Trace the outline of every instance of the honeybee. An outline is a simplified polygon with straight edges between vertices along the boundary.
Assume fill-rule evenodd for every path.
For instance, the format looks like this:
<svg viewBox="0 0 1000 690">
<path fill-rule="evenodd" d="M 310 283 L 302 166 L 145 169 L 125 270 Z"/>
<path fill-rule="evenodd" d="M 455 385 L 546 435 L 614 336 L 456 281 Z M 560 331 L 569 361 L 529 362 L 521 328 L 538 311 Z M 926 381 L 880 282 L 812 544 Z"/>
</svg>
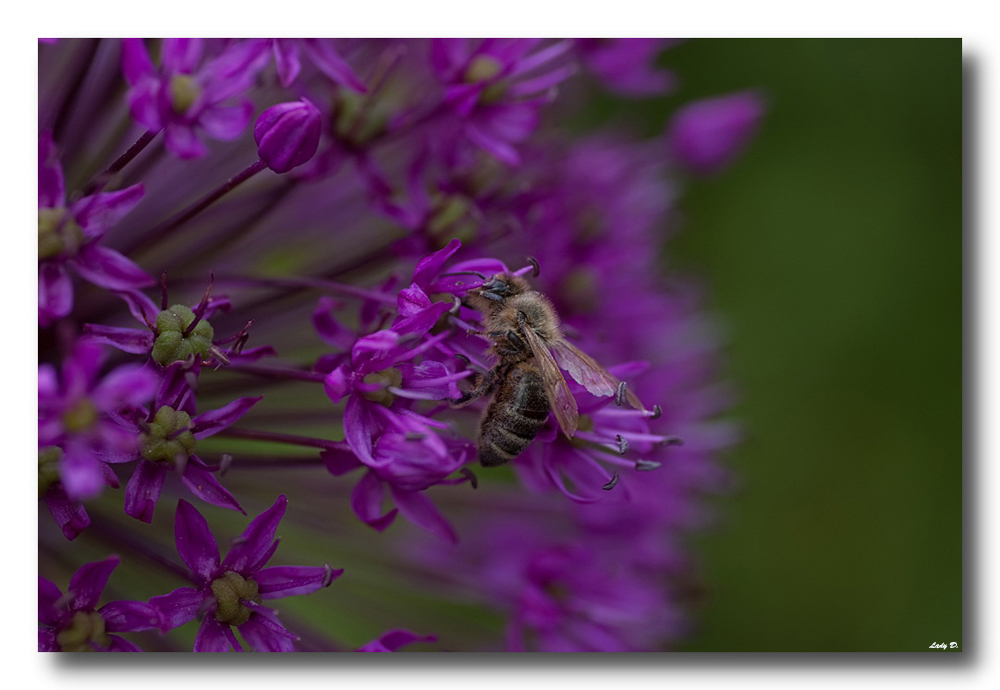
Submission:
<svg viewBox="0 0 1000 690">
<path fill-rule="evenodd" d="M 592 358 L 565 339 L 560 327 L 559 317 L 549 299 L 533 289 L 524 278 L 511 274 L 497 274 L 466 293 L 466 303 L 483 314 L 484 330 L 479 333 L 492 341 L 490 351 L 497 359 L 495 366 L 483 375 L 474 389 L 453 402 L 458 406 L 485 395 L 495 394 L 481 423 L 477 444 L 479 459 L 483 466 L 497 466 L 512 460 L 528 447 L 552 410 L 564 435 L 571 439 L 577 431 L 579 418 L 577 404 L 559 367 L 596 396 L 614 396 L 618 406 L 626 402 L 635 409 L 645 409 L 638 397 Z"/>
</svg>

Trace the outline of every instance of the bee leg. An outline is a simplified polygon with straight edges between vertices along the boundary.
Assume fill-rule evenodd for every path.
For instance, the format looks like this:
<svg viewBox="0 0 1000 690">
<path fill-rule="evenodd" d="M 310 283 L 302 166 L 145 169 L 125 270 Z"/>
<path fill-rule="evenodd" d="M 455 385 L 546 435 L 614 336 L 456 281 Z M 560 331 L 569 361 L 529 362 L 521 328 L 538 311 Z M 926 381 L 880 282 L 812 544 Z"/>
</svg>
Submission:
<svg viewBox="0 0 1000 690">
<path fill-rule="evenodd" d="M 478 377 L 477 383 L 474 389 L 451 401 L 453 405 L 460 406 L 485 395 L 489 394 L 507 372 L 499 372 L 500 367 L 495 367 Z"/>
<path fill-rule="evenodd" d="M 511 342 L 518 352 L 522 352 L 527 351 L 528 347 L 517 331 L 511 330 L 505 334 L 506 338 Z"/>
</svg>

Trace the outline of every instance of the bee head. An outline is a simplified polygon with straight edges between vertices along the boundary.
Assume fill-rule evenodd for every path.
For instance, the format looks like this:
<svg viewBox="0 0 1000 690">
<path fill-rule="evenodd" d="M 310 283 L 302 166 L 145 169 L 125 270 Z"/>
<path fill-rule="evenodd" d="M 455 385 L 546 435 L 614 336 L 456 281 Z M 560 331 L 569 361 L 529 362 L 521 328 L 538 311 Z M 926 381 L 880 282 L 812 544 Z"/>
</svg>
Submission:
<svg viewBox="0 0 1000 690">
<path fill-rule="evenodd" d="M 510 274 L 497 274 L 478 287 L 469 291 L 492 301 L 501 303 L 514 296 L 522 293 L 530 289 L 524 279 Z"/>
</svg>

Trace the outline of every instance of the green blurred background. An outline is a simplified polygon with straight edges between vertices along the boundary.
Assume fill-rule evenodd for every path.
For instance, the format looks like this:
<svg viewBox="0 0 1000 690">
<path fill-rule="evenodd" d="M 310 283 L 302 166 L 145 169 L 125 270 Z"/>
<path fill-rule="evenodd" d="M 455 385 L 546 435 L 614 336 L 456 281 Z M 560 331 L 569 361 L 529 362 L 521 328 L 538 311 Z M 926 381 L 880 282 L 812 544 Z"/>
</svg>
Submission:
<svg viewBox="0 0 1000 690">
<path fill-rule="evenodd" d="M 962 69 L 960 40 L 781 40 L 693 40 L 666 51 L 661 62 L 677 73 L 680 85 L 666 105 L 753 87 L 764 91 L 770 106 L 759 135 L 736 166 L 711 180 L 691 180 L 680 202 L 683 231 L 668 253 L 669 265 L 704 276 L 712 308 L 727 324 L 727 374 L 742 391 L 736 415 L 746 426 L 748 441 L 726 458 L 741 480 L 737 495 L 717 501 L 723 518 L 718 528 L 693 540 L 702 557 L 708 590 L 698 629 L 682 649 L 704 651 L 926 651 L 933 642 L 962 643 L 962 158 Z M 637 117 L 652 130 L 663 126 L 663 103 L 608 103 L 602 117 Z"/>
</svg>

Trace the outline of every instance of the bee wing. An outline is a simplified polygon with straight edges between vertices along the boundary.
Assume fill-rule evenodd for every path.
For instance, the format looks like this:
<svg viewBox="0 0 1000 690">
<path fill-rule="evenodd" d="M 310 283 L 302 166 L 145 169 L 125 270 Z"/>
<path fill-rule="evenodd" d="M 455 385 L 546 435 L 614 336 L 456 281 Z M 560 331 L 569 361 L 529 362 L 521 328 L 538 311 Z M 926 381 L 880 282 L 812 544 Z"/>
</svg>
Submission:
<svg viewBox="0 0 1000 690">
<path fill-rule="evenodd" d="M 577 429 L 578 421 L 578 410 L 577 405 L 561 372 L 547 346 L 530 326 L 520 329 L 522 334 L 526 339 L 539 366 L 549 403 L 564 434 L 569 438 L 573 437 Z"/>
<path fill-rule="evenodd" d="M 552 341 L 551 346 L 555 359 L 562 368 L 569 372 L 573 379 L 582 385 L 591 393 L 597 396 L 615 396 L 621 381 L 611 374 L 591 357 L 565 339 L 560 338 Z M 645 409 L 640 400 L 630 389 L 626 388 L 625 398 L 632 407 L 639 410 Z"/>
</svg>

